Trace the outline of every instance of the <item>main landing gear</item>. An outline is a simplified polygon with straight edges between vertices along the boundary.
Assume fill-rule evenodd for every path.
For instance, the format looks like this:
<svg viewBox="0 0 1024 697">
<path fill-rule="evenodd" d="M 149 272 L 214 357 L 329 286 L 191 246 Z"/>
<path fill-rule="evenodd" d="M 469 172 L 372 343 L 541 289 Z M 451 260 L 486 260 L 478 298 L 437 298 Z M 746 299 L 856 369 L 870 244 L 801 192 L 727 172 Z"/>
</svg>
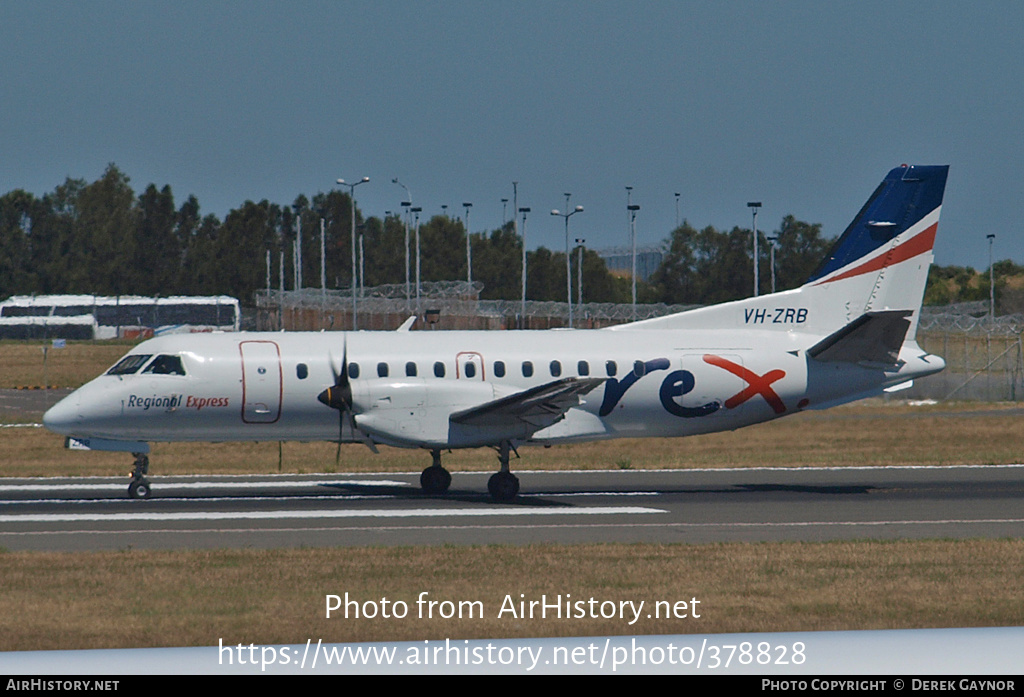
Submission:
<svg viewBox="0 0 1024 697">
<path fill-rule="evenodd" d="M 501 442 L 497 449 L 500 463 L 500 471 L 491 476 L 488 482 L 488 490 L 493 500 L 497 502 L 508 502 L 515 499 L 519 491 L 519 479 L 511 473 L 509 466 L 510 452 L 514 450 L 508 440 Z M 436 449 L 431 451 L 433 461 L 431 465 L 423 470 L 420 477 L 420 482 L 423 492 L 427 494 L 442 494 L 449 489 L 451 482 L 451 475 L 441 464 L 441 451 Z"/>
<path fill-rule="evenodd" d="M 500 471 L 491 476 L 488 482 L 488 490 L 492 498 L 498 502 L 508 502 L 514 500 L 519 491 L 519 479 L 510 472 L 509 461 L 511 446 L 510 441 L 504 440 L 498 447 Z"/>
<path fill-rule="evenodd" d="M 148 456 L 143 453 L 132 453 L 135 457 L 134 467 L 132 475 L 132 480 L 128 488 L 128 494 L 130 498 L 139 499 L 146 499 L 150 497 L 152 492 L 150 483 L 145 476 L 148 472 L 149 463 Z"/>
<path fill-rule="evenodd" d="M 420 481 L 421 487 L 424 493 L 429 494 L 440 494 L 447 491 L 451 483 L 451 475 L 441 464 L 441 459 L 440 450 L 435 449 L 431 451 L 433 462 L 431 466 L 424 469 L 421 474 Z"/>
</svg>

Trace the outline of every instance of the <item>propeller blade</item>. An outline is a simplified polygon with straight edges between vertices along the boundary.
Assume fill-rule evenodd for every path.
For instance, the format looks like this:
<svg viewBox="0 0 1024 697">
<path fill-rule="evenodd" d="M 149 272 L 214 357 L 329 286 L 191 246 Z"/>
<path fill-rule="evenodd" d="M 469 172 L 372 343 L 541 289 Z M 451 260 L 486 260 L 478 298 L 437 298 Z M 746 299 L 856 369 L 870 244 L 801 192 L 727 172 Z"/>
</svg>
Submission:
<svg viewBox="0 0 1024 697">
<path fill-rule="evenodd" d="M 332 374 L 334 378 L 334 385 L 321 392 L 317 397 L 318 401 L 329 407 L 342 411 L 347 410 L 351 411 L 353 402 L 351 385 L 348 372 L 347 349 L 347 338 L 343 350 L 343 357 L 340 371 L 336 370 L 333 358 L 329 356 L 329 361 Z"/>
</svg>

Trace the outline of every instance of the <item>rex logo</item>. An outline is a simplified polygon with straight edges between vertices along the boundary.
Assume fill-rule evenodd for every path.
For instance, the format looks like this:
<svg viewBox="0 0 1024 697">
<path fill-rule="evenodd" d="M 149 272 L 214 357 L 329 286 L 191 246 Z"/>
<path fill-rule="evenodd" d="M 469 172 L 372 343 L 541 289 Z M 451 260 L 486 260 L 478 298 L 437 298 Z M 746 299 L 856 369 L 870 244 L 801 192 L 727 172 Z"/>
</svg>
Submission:
<svg viewBox="0 0 1024 697">
<path fill-rule="evenodd" d="M 723 402 L 715 401 L 692 407 L 682 406 L 674 400 L 690 393 L 695 388 L 696 380 L 692 372 L 685 370 L 677 370 L 670 373 L 664 378 L 659 391 L 659 397 L 662 407 L 672 415 L 683 418 L 697 418 L 713 414 L 723 406 L 728 409 L 736 408 L 756 395 L 761 395 L 777 414 L 785 413 L 786 407 L 771 385 L 785 376 L 785 370 L 775 369 L 761 375 L 737 363 L 716 355 L 707 354 L 702 357 L 705 363 L 723 369 L 748 383 L 746 387 Z M 621 380 L 611 378 L 606 382 L 603 400 L 598 414 L 603 417 L 610 414 L 622 399 L 626 392 L 644 376 L 655 371 L 666 370 L 672 365 L 668 358 L 657 358 L 644 362 L 642 375 L 632 371 Z"/>
</svg>

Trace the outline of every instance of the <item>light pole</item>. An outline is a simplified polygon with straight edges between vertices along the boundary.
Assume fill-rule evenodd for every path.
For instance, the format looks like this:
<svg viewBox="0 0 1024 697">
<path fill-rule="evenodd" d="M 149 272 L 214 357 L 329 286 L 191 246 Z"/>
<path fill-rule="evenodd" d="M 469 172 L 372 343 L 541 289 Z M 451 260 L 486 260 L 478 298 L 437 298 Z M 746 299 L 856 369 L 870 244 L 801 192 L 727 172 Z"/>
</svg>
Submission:
<svg viewBox="0 0 1024 697">
<path fill-rule="evenodd" d="M 679 192 L 675 192 L 674 195 L 675 199 L 676 215 L 676 229 L 678 229 L 680 225 L 680 198 L 681 194 Z"/>
<path fill-rule="evenodd" d="M 583 206 L 577 205 L 574 210 L 568 212 L 568 202 L 571 194 L 565 194 L 566 200 L 566 212 L 562 213 L 556 209 L 551 210 L 551 215 L 563 217 L 565 221 L 565 245 L 567 288 L 568 320 L 569 329 L 573 327 L 573 312 L 571 296 L 571 260 L 569 246 L 569 217 L 583 211 Z"/>
<path fill-rule="evenodd" d="M 473 204 L 469 202 L 464 202 L 463 205 L 465 209 L 466 233 L 466 245 L 467 267 L 467 281 L 471 288 L 472 285 L 472 265 L 471 242 L 470 223 L 469 225 L 470 213 L 470 209 Z"/>
<path fill-rule="evenodd" d="M 990 281 L 990 323 L 994 324 L 994 277 L 993 254 L 993 246 L 995 234 L 987 234 L 987 238 L 989 242 L 989 256 L 990 265 L 989 269 Z"/>
<path fill-rule="evenodd" d="M 415 215 L 415 233 L 416 255 L 416 268 L 415 272 L 416 292 L 416 310 L 418 316 L 420 312 L 421 284 L 421 249 L 419 231 L 419 215 L 422 210 L 422 207 L 413 207 L 409 210 Z"/>
<path fill-rule="evenodd" d="M 506 198 L 500 198 L 503 206 L 503 220 L 502 229 L 507 223 L 507 205 L 510 199 Z"/>
<path fill-rule="evenodd" d="M 586 240 L 582 238 L 576 238 L 575 241 L 577 248 L 577 301 L 579 308 L 579 313 L 581 317 L 583 311 L 582 280 L 583 246 Z"/>
<path fill-rule="evenodd" d="M 751 208 L 753 215 L 753 250 L 754 284 L 754 289 L 753 296 L 756 297 L 759 295 L 759 288 L 758 239 L 756 224 L 756 218 L 758 210 L 763 204 L 760 202 L 748 202 L 747 206 Z"/>
<path fill-rule="evenodd" d="M 631 204 L 626 206 L 630 216 L 630 232 L 632 252 L 632 266 L 631 270 L 632 290 L 632 320 L 636 322 L 637 285 L 636 283 L 637 265 L 635 223 L 636 216 L 640 206 L 636 204 Z"/>
<path fill-rule="evenodd" d="M 765 238 L 769 242 L 770 248 L 771 285 L 771 291 L 773 295 L 776 291 L 775 254 L 775 245 L 778 239 L 776 236 L 770 236 Z"/>
<path fill-rule="evenodd" d="M 296 289 L 301 291 L 303 286 L 302 253 L 301 207 L 297 203 L 292 205 L 296 226 L 296 232 L 295 255 L 294 259 L 295 265 L 295 269 Z"/>
<path fill-rule="evenodd" d="M 351 251 L 352 267 L 351 271 L 352 287 L 352 329 L 357 330 L 357 305 L 356 282 L 357 275 L 356 260 L 356 239 L 354 190 L 356 186 L 366 183 L 370 181 L 369 177 L 365 176 L 359 181 L 351 184 L 346 183 L 344 179 L 338 179 L 337 184 L 349 187 L 350 191 L 351 225 L 350 231 L 351 243 Z"/>
<path fill-rule="evenodd" d="M 410 189 L 405 184 L 401 183 L 396 176 L 391 182 L 405 188 L 407 200 L 401 201 L 401 206 L 405 209 L 404 214 L 405 250 L 405 277 L 406 295 L 407 305 L 410 299 L 410 265 L 409 242 L 409 209 L 412 205 L 412 198 Z"/>
<path fill-rule="evenodd" d="M 522 247 L 521 298 L 520 330 L 525 327 L 526 296 L 527 280 L 527 264 L 526 241 L 526 223 L 527 213 L 531 212 L 530 207 L 523 207 L 518 209 L 522 216 L 522 240 L 521 238 Z"/>
</svg>

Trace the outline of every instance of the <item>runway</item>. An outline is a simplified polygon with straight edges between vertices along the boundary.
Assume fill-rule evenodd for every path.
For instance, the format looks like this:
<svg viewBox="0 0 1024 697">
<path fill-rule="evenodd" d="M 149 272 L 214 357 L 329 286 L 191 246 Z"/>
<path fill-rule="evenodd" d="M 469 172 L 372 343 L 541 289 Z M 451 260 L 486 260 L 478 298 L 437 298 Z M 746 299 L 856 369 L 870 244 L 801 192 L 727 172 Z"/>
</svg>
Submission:
<svg viewBox="0 0 1024 697">
<path fill-rule="evenodd" d="M 741 541 L 1010 537 L 1024 536 L 1024 465 L 974 467 L 753 469 L 569 472 L 519 471 L 522 495 L 512 504 L 493 504 L 485 492 L 488 473 L 453 473 L 452 490 L 441 496 L 428 496 L 419 492 L 418 473 L 244 477 L 153 477 L 154 497 L 140 502 L 126 498 L 127 479 L 5 479 L 0 484 L 0 547 L 12 550 L 182 549 L 187 548 L 471 544 L 501 544 L 615 542 L 693 543 Z"/>
</svg>

